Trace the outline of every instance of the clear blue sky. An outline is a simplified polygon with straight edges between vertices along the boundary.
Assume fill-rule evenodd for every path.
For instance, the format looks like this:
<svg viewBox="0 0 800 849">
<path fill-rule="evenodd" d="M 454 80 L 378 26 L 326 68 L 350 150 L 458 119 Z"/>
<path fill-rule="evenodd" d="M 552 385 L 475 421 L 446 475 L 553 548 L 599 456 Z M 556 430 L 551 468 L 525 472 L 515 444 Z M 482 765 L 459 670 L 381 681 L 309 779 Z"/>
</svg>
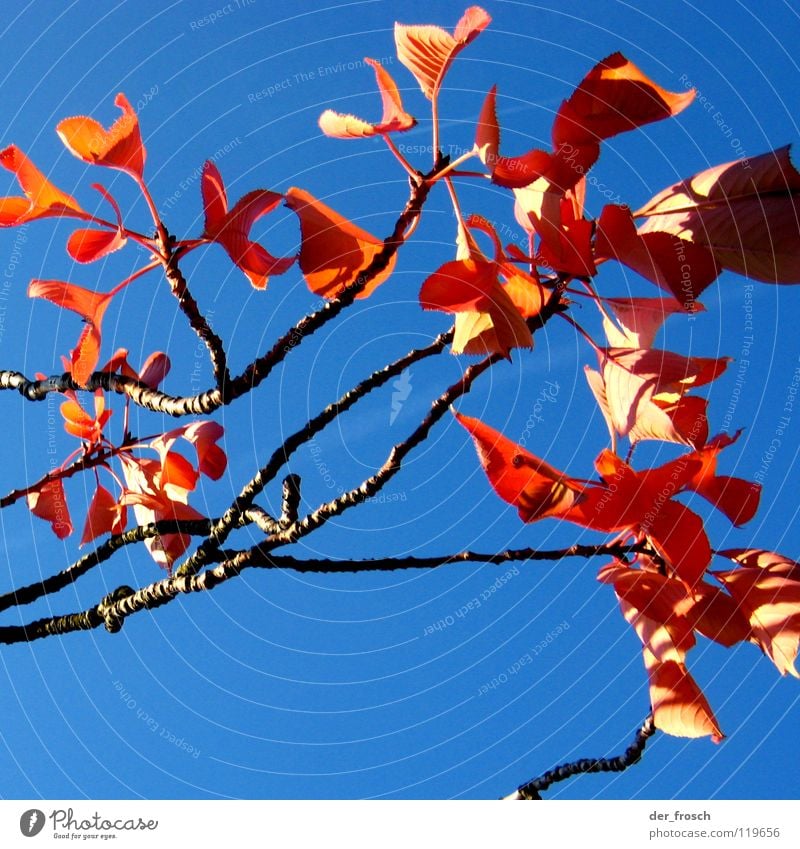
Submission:
<svg viewBox="0 0 800 849">
<path fill-rule="evenodd" d="M 638 640 L 620 616 L 612 591 L 594 581 L 599 562 L 571 561 L 503 568 L 467 564 L 429 572 L 329 577 L 251 571 L 224 587 L 130 619 L 119 636 L 99 631 L 2 649 L 3 724 L 0 728 L 0 796 L 53 798 L 180 797 L 497 797 L 560 761 L 621 751 L 648 710 Z M 136 198 L 123 175 L 87 169 L 65 152 L 53 129 L 62 117 L 87 112 L 107 124 L 114 118 L 113 96 L 122 90 L 138 109 L 149 155 L 146 175 L 172 232 L 191 236 L 201 231 L 198 168 L 214 156 L 234 199 L 254 188 L 304 187 L 381 236 L 406 199 L 407 182 L 379 141 L 345 142 L 321 138 L 316 117 L 328 106 L 374 118 L 378 112 L 372 71 L 347 65 L 367 55 L 381 60 L 395 77 L 420 125 L 398 142 L 429 145 L 426 100 L 394 55 L 392 22 L 455 24 L 464 7 L 452 2 L 192 2 L 7 2 L 3 6 L 0 145 L 17 143 L 64 189 L 91 204 L 90 181 L 101 179 L 124 204 Z M 695 105 L 679 118 L 609 142 L 595 175 L 634 208 L 676 179 L 737 156 L 734 140 L 749 156 L 800 139 L 796 118 L 800 73 L 795 58 L 800 22 L 788 3 L 503 2 L 485 3 L 495 22 L 453 67 L 442 103 L 444 145 L 468 146 L 484 93 L 497 81 L 507 152 L 519 153 L 547 140 L 554 110 L 594 63 L 618 49 L 671 91 L 695 85 L 714 109 Z M 292 356 L 258 393 L 222 410 L 230 472 L 193 502 L 214 516 L 287 433 L 371 370 L 447 327 L 448 316 L 421 313 L 415 301 L 424 275 L 453 256 L 453 221 L 444 192 L 436 194 L 390 283 Z M 796 798 L 800 789 L 797 680 L 783 679 L 752 645 L 730 651 L 704 644 L 693 651 L 692 667 L 729 738 L 720 745 L 658 736 L 640 766 L 619 777 L 586 777 L 552 792 L 559 798 Z M 348 513 L 305 543 L 301 553 L 335 557 L 559 546 L 593 534 L 547 522 L 526 526 L 490 492 L 465 432 L 448 420 L 385 491 L 387 499 Z M 585 477 L 607 437 L 582 375 L 593 355 L 562 322 L 537 336 L 536 350 L 498 368 L 459 404 L 560 467 Z M 24 295 L 31 277 L 59 278 L 106 291 L 140 259 L 133 248 L 93 267 L 72 266 L 62 248 L 72 226 L 43 222 L 0 234 L 3 310 L 0 367 L 52 372 L 78 335 L 78 319 Z M 392 423 L 391 387 L 361 405 L 293 459 L 309 508 L 360 481 L 413 426 L 464 365 L 451 356 L 411 369 L 409 394 Z M 746 427 L 745 436 L 723 456 L 721 472 L 753 478 L 773 440 L 799 356 L 800 288 L 755 285 L 754 339 L 730 428 Z M 214 246 L 186 263 L 193 291 L 242 366 L 314 304 L 296 269 L 257 294 Z M 168 350 L 175 364 L 165 388 L 178 394 L 210 383 L 210 373 L 163 283 L 148 277 L 107 314 L 104 353 L 125 345 L 136 362 L 157 348 Z M 716 515 L 708 523 L 715 547 L 756 545 L 800 557 L 796 522 L 800 413 L 795 413 L 766 468 L 761 511 L 748 528 L 734 532 Z M 51 466 L 47 450 L 55 422 L 59 460 L 75 447 L 58 422 L 57 400 L 35 406 L 3 392 L 2 493 L 36 479 Z M 4 591 L 61 568 L 78 556 L 78 534 L 61 544 L 20 505 L 0 511 L 0 587 Z M 689 325 L 673 318 L 661 343 L 692 353 L 739 356 L 744 334 L 744 280 L 725 273 L 704 297 L 709 312 Z M 131 548 L 53 599 L 3 616 L 4 625 L 87 607 L 120 583 L 147 583 L 160 575 L 145 553 Z M 481 185 L 463 188 L 464 207 L 501 221 L 517 236 L 508 193 Z M 293 250 L 298 230 L 288 211 L 264 221 L 257 233 L 274 253 Z M 656 294 L 650 285 L 616 268 L 604 269 L 598 284 L 605 295 Z M 739 371 L 736 363 L 709 390 L 713 433 L 731 404 Z M 531 427 L 529 418 L 549 380 L 559 389 Z M 171 426 L 145 413 L 133 423 L 140 434 Z M 67 491 L 77 519 L 85 485 L 76 481 Z M 464 617 L 454 615 L 476 597 L 486 599 Z M 589 211 L 598 214 L 604 198 L 589 192 Z M 147 221 L 138 202 L 130 221 Z"/>
</svg>

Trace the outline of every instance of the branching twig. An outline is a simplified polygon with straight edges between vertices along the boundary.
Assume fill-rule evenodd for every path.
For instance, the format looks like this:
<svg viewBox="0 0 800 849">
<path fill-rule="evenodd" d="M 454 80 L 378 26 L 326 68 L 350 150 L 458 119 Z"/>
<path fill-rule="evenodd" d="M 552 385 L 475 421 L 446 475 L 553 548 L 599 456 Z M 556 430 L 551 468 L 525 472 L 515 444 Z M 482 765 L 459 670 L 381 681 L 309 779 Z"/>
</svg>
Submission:
<svg viewBox="0 0 800 849">
<path fill-rule="evenodd" d="M 553 769 L 519 787 L 516 791 L 505 798 L 507 800 L 541 800 L 540 793 L 546 790 L 553 784 L 581 774 L 604 772 L 622 772 L 639 761 L 644 751 L 647 741 L 655 732 L 654 718 L 652 712 L 637 732 L 633 742 L 622 755 L 596 759 L 584 759 L 564 764 Z"/>
<path fill-rule="evenodd" d="M 502 354 L 496 353 L 467 368 L 460 380 L 449 387 L 432 405 L 430 410 L 416 430 L 404 441 L 393 446 L 386 461 L 376 473 L 362 482 L 360 486 L 341 495 L 320 507 L 273 538 L 275 544 L 286 544 L 295 542 L 313 531 L 333 517 L 377 494 L 399 471 L 405 457 L 428 437 L 431 429 L 442 417 L 453 402 L 470 391 L 473 383 L 481 374 L 503 359 Z M 541 327 L 555 314 L 560 311 L 561 289 L 554 291 L 542 311 L 528 322 L 532 332 Z M 204 545 L 213 546 L 211 539 Z"/>
<path fill-rule="evenodd" d="M 441 334 L 426 348 L 414 349 L 402 357 L 380 370 L 375 372 L 307 422 L 305 426 L 287 438 L 284 442 L 272 455 L 269 460 L 246 485 L 212 531 L 208 539 L 189 560 L 178 569 L 179 574 L 197 570 L 207 561 L 206 556 L 216 547 L 223 543 L 231 529 L 236 526 L 238 518 L 276 475 L 294 452 L 367 394 L 383 385 L 410 365 L 441 352 L 452 339 L 453 330 Z"/>
<path fill-rule="evenodd" d="M 81 612 L 46 618 L 21 626 L 0 626 L 0 643 L 17 643 L 59 634 L 96 628 L 104 624 L 112 632 L 118 631 L 127 617 L 141 610 L 160 607 L 182 594 L 211 590 L 248 568 L 289 569 L 304 573 L 336 573 L 421 568 L 436 568 L 451 564 L 471 561 L 498 564 L 514 561 L 551 561 L 577 556 L 585 557 L 614 555 L 619 556 L 641 550 L 641 546 L 625 546 L 617 544 L 579 545 L 557 550 L 520 549 L 490 554 L 467 552 L 428 558 L 386 558 L 370 560 L 305 560 L 287 556 L 277 556 L 271 553 L 269 540 L 264 544 L 239 552 L 223 552 L 225 560 L 199 573 L 191 575 L 174 575 L 153 583 L 137 591 L 129 587 L 119 587 L 98 605 Z M 116 547 L 140 540 L 153 526 L 144 526 L 115 538 Z M 25 588 L 16 592 L 17 598 L 30 588 Z M 187 523 L 181 523 L 181 530 L 186 530 Z M 108 552 L 102 559 L 106 559 L 114 552 Z M 162 533 L 174 529 L 164 527 Z"/>
<path fill-rule="evenodd" d="M 385 462 L 374 475 L 366 479 L 356 488 L 343 493 L 331 501 L 322 505 L 302 519 L 273 537 L 270 542 L 276 544 L 287 544 L 295 542 L 318 528 L 332 518 L 365 501 L 379 492 L 400 470 L 405 457 L 428 437 L 431 429 L 444 415 L 452 403 L 470 390 L 476 378 L 503 358 L 500 354 L 493 354 L 466 369 L 462 378 L 436 399 L 422 422 L 406 440 L 393 446 Z"/>
<path fill-rule="evenodd" d="M 170 272 L 176 280 L 182 280 L 182 307 L 189 317 L 193 327 L 209 348 L 217 382 L 217 387 L 189 396 L 172 396 L 149 388 L 134 380 L 110 373 L 94 372 L 84 387 L 77 385 L 68 374 L 32 381 L 18 371 L 0 370 L 0 389 L 16 389 L 26 400 L 41 401 L 50 393 L 81 389 L 113 391 L 124 395 L 143 408 L 173 416 L 205 415 L 248 393 L 258 386 L 285 357 L 305 339 L 333 319 L 344 309 L 353 303 L 358 295 L 374 277 L 383 272 L 404 241 L 410 228 L 419 217 L 432 185 L 434 171 L 412 182 L 410 196 L 392 231 L 367 267 L 360 272 L 355 280 L 339 297 L 301 319 L 277 340 L 268 352 L 255 360 L 238 377 L 230 378 L 221 341 L 206 323 L 193 300 L 194 310 L 190 308 L 190 294 L 177 266 Z M 224 382 L 220 384 L 220 375 L 225 375 Z M 177 284 L 170 280 L 174 292 Z"/>
<path fill-rule="evenodd" d="M 171 291 L 176 298 L 180 309 L 189 320 L 190 325 L 196 334 L 203 342 L 208 350 L 217 389 L 222 392 L 222 398 L 226 397 L 226 388 L 230 380 L 230 375 L 227 365 L 227 357 L 222 339 L 216 334 L 200 311 L 197 303 L 189 290 L 187 282 L 178 265 L 178 253 L 173 250 L 173 241 L 165 232 L 160 240 L 160 249 L 167 259 L 164 265 L 165 276 L 170 285 Z"/>
<path fill-rule="evenodd" d="M 46 595 L 55 593 L 72 584 L 96 566 L 108 560 L 123 547 L 162 535 L 177 533 L 199 536 L 207 536 L 217 519 L 200 519 L 198 520 L 165 520 L 132 528 L 121 534 L 111 536 L 93 551 L 88 553 L 65 569 L 43 580 L 0 595 L 0 612 L 15 606 L 29 604 Z M 280 529 L 278 523 L 260 508 L 252 507 L 245 513 L 240 521 L 240 527 L 252 523 L 268 535 Z"/>
<path fill-rule="evenodd" d="M 57 468 L 43 476 L 37 481 L 24 487 L 13 490 L 4 496 L 0 497 L 0 509 L 6 508 L 32 493 L 39 490 L 48 483 L 57 480 L 63 480 L 85 470 L 101 465 L 123 449 L 119 448 L 116 449 L 103 449 L 97 453 L 83 456 L 65 468 Z"/>
</svg>

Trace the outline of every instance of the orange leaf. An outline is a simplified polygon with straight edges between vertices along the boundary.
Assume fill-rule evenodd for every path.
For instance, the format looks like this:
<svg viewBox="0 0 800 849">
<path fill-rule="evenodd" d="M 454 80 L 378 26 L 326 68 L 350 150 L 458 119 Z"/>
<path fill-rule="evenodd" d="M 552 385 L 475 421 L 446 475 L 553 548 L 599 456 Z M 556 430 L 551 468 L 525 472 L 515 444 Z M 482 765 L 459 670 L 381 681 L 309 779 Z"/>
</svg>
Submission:
<svg viewBox="0 0 800 849">
<path fill-rule="evenodd" d="M 383 114 L 380 123 L 371 124 L 353 115 L 338 113 L 329 109 L 322 113 L 319 120 L 319 125 L 324 134 L 331 137 L 346 139 L 367 137 L 394 132 L 406 131 L 416 125 L 416 119 L 404 110 L 400 93 L 392 77 L 380 63 L 370 58 L 363 59 L 374 69 L 379 90 L 382 98 Z"/>
<path fill-rule="evenodd" d="M 47 482 L 37 490 L 27 494 L 27 503 L 30 510 L 34 515 L 49 522 L 54 533 L 59 539 L 64 539 L 73 532 L 73 528 L 64 492 L 62 480 L 58 478 Z"/>
<path fill-rule="evenodd" d="M 133 505 L 138 524 L 147 524 L 163 520 L 188 521 L 205 518 L 199 512 L 190 506 L 170 498 L 161 483 L 162 465 L 159 461 L 132 457 L 130 454 L 122 454 L 123 471 L 129 488 L 123 494 L 119 504 Z M 170 570 L 175 560 L 185 552 L 191 541 L 189 534 L 163 534 L 157 537 L 145 540 L 145 545 L 155 561 L 165 569 Z"/>
<path fill-rule="evenodd" d="M 420 292 L 420 299 L 423 309 L 435 309 L 457 314 L 451 352 L 480 355 L 499 353 L 506 357 L 513 348 L 533 348 L 533 340 L 525 319 L 538 314 L 544 302 L 544 293 L 539 283 L 504 259 L 499 239 L 493 227 L 479 216 L 470 216 L 465 227 L 459 225 L 457 259 L 444 265 L 426 279 Z M 471 235 L 470 228 L 485 232 L 492 240 L 495 251 L 495 262 L 487 260 Z M 502 286 L 499 277 L 508 281 Z"/>
<path fill-rule="evenodd" d="M 409 26 L 395 23 L 395 37 L 398 59 L 415 77 L 426 97 L 430 100 L 435 100 L 447 69 L 460 51 L 480 34 L 492 22 L 490 17 L 481 7 L 473 6 L 467 9 L 457 25 L 453 35 L 438 26 Z"/>
<path fill-rule="evenodd" d="M 114 103 L 123 113 L 108 130 L 95 120 L 85 116 L 73 117 L 61 121 L 56 128 L 58 134 L 69 151 L 78 158 L 88 163 L 105 166 L 125 171 L 135 178 L 141 180 L 146 157 L 146 153 L 141 137 L 137 115 L 123 93 L 119 93 L 116 97 Z"/>
<path fill-rule="evenodd" d="M 51 184 L 18 147 L 11 145 L 0 152 L 0 164 L 15 175 L 26 197 L 10 197 L 0 199 L 0 227 L 14 226 L 44 217 L 57 216 L 68 216 L 81 217 L 85 214 L 75 199 Z"/>
<path fill-rule="evenodd" d="M 111 299 L 112 294 L 92 292 L 76 285 L 54 280 L 33 280 L 28 289 L 28 296 L 44 298 L 59 306 L 75 312 L 82 316 L 86 322 L 77 344 L 71 353 L 71 366 L 73 379 L 83 387 L 98 364 L 101 339 L 100 329 L 103 317 Z"/>
<path fill-rule="evenodd" d="M 384 242 L 346 219 L 304 190 L 292 187 L 286 192 L 286 205 L 297 214 L 300 221 L 302 240 L 299 262 L 301 270 L 311 291 L 320 296 L 332 299 L 337 297 L 350 287 L 361 282 L 360 276 L 384 249 Z M 367 297 L 392 274 L 397 256 L 393 255 L 365 284 L 358 297 Z"/>
<path fill-rule="evenodd" d="M 642 653 L 650 681 L 650 696 L 656 727 L 664 732 L 673 736 L 693 738 L 711 736 L 713 742 L 718 743 L 724 738 L 708 702 L 684 664 L 671 660 L 661 662 L 645 648 Z"/>
<path fill-rule="evenodd" d="M 124 247 L 128 239 L 117 230 L 105 230 L 81 229 L 74 232 L 70 237 L 67 244 L 67 250 L 72 258 L 81 263 L 90 263 L 100 259 Z"/>
<path fill-rule="evenodd" d="M 166 451 L 162 457 L 162 469 L 160 479 L 160 486 L 171 501 L 177 501 L 185 504 L 188 498 L 188 494 L 195 489 L 199 475 L 189 461 L 181 455 L 174 451 Z"/>
<path fill-rule="evenodd" d="M 66 393 L 68 400 L 61 404 L 60 411 L 65 420 L 65 430 L 69 433 L 90 443 L 91 446 L 97 445 L 102 437 L 102 429 L 112 415 L 112 410 L 105 410 L 103 393 L 101 389 L 95 392 L 95 418 L 91 417 L 81 406 L 73 392 Z"/>
<path fill-rule="evenodd" d="M 800 639 L 800 581 L 784 577 L 782 564 L 778 564 L 777 571 L 770 566 L 761 567 L 742 567 L 728 572 L 714 572 L 714 576 L 723 584 L 748 619 L 752 630 L 752 639 L 771 659 L 782 675 L 787 673 L 800 678 L 795 665 Z"/>
<path fill-rule="evenodd" d="M 648 216 L 639 230 L 640 234 L 668 233 L 709 249 L 719 266 L 751 278 L 772 283 L 800 283 L 800 175 L 792 164 L 788 146 L 750 159 L 732 162 L 709 169 L 662 191 L 637 212 L 636 216 Z"/>
</svg>

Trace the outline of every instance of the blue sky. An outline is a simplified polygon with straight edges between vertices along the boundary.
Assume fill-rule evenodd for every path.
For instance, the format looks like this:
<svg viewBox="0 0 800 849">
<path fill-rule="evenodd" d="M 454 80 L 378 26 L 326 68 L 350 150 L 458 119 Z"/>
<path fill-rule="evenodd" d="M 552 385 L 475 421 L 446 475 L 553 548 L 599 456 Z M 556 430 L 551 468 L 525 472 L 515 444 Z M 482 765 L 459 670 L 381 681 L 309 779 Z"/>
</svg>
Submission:
<svg viewBox="0 0 800 849">
<path fill-rule="evenodd" d="M 569 561 L 512 568 L 472 565 L 375 575 L 322 576 L 250 572 L 218 589 L 130 619 L 118 636 L 99 631 L 0 650 L 4 721 L 0 727 L 1 797 L 89 798 L 496 797 L 565 759 L 621 752 L 648 709 L 638 640 L 620 615 L 612 592 L 594 580 L 600 562 Z M 107 125 L 115 116 L 113 96 L 123 90 L 137 109 L 148 150 L 147 180 L 170 229 L 183 237 L 200 232 L 199 167 L 213 156 L 234 199 L 254 188 L 304 187 L 377 235 L 388 233 L 408 191 L 405 177 L 379 141 L 345 142 L 322 138 L 315 121 L 328 106 L 374 118 L 378 112 L 372 71 L 351 63 L 374 56 L 393 74 L 420 126 L 396 141 L 423 148 L 431 142 L 426 100 L 394 55 L 392 22 L 454 24 L 464 9 L 451 2 L 292 3 L 290 9 L 263 1 L 81 3 L 7 2 L 1 31 L 0 144 L 17 143 L 62 188 L 91 204 L 91 182 L 100 178 L 144 228 L 147 213 L 123 175 L 87 169 L 64 150 L 53 128 L 65 116 L 88 113 Z M 677 118 L 605 144 L 596 179 L 635 208 L 666 185 L 714 164 L 765 151 L 800 139 L 795 118 L 800 72 L 793 58 L 800 22 L 788 4 L 775 1 L 754 9 L 738 3 L 496 2 L 485 4 L 494 22 L 451 69 L 441 107 L 444 145 L 469 146 L 484 93 L 497 82 L 505 151 L 516 154 L 547 142 L 554 111 L 594 63 L 618 49 L 670 91 L 695 86 L 711 107 L 696 104 Z M 699 505 L 717 548 L 754 545 L 800 555 L 796 522 L 800 413 L 795 410 L 768 460 L 800 354 L 798 289 L 754 284 L 725 272 L 703 299 L 709 311 L 690 323 L 673 318 L 660 341 L 683 352 L 740 358 L 708 391 L 714 433 L 734 403 L 729 429 L 747 428 L 721 462 L 722 473 L 763 477 L 762 510 L 748 527 L 737 531 Z M 279 440 L 369 372 L 448 327 L 448 316 L 421 313 L 416 298 L 424 276 L 453 256 L 454 223 L 444 191 L 432 196 L 412 243 L 404 249 L 391 282 L 295 352 L 258 392 L 220 411 L 231 465 L 221 482 L 204 486 L 193 503 L 212 516 L 222 511 Z M 721 745 L 657 736 L 640 766 L 619 777 L 583 777 L 551 792 L 557 798 L 797 798 L 799 689 L 753 647 L 694 649 L 692 667 L 728 737 Z M 444 420 L 379 499 L 345 515 L 305 541 L 297 556 L 359 557 L 563 545 L 596 537 L 549 521 L 527 526 L 490 491 L 464 431 Z M 582 376 L 594 355 L 563 322 L 536 336 L 536 348 L 495 369 L 459 405 L 576 476 L 586 476 L 608 437 Z M 0 367 L 52 373 L 78 336 L 78 319 L 25 295 L 31 277 L 56 278 L 107 291 L 143 259 L 133 247 L 94 266 L 76 267 L 63 252 L 70 224 L 43 222 L 0 234 L 3 310 Z M 292 459 L 309 508 L 358 483 L 419 420 L 435 397 L 459 375 L 465 361 L 447 355 L 412 368 L 394 409 L 391 386 L 369 398 Z M 315 302 L 295 268 L 258 294 L 214 245 L 185 263 L 193 293 L 229 345 L 235 369 L 260 353 Z M 210 384 L 210 371 L 163 283 L 153 276 L 133 285 L 106 317 L 104 352 L 127 346 L 135 363 L 160 348 L 174 359 L 166 390 L 180 394 Z M 76 445 L 61 429 L 56 399 L 36 406 L 3 392 L 2 493 L 36 479 L 49 468 L 48 442 L 55 434 L 60 462 Z M 19 504 L 0 511 L 0 588 L 28 583 L 77 559 L 79 533 L 61 544 Z M 160 572 L 144 552 L 130 547 L 80 583 L 43 603 L 3 614 L 3 625 L 87 607 L 120 583 L 150 583 Z M 481 183 L 462 186 L 463 206 L 507 225 L 506 242 L 519 238 L 508 193 Z M 297 225 L 285 210 L 260 223 L 257 234 L 275 254 L 296 249 Z M 656 294 L 651 285 L 618 268 L 604 268 L 597 282 L 603 295 Z M 746 370 L 740 368 L 747 299 L 752 299 L 754 326 Z M 89 478 L 67 488 L 77 523 L 90 492 Z M 132 428 L 142 434 L 173 426 L 152 414 L 136 414 Z M 639 461 L 671 456 L 669 450 L 648 445 Z M 606 199 L 589 191 L 588 212 L 597 214 Z M 275 508 L 280 493 L 270 489 L 262 503 Z M 577 316 L 593 332 L 597 325 L 585 309 Z"/>
</svg>

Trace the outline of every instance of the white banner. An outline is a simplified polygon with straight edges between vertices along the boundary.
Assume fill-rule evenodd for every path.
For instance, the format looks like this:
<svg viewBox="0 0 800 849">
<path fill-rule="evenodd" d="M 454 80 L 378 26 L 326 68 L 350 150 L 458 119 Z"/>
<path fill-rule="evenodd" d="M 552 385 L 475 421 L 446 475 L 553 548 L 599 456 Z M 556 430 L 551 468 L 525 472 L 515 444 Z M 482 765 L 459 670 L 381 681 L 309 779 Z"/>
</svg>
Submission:
<svg viewBox="0 0 800 849">
<path fill-rule="evenodd" d="M 46 801 L 0 802 L 0 847 L 15 847 L 90 842 L 116 846 L 165 847 L 218 845 L 225 849 L 256 847 L 347 847 L 351 849 L 405 849 L 500 847 L 507 849 L 540 847 L 551 843 L 557 846 L 608 846 L 617 849 L 641 849 L 645 847 L 696 847 L 705 843 L 717 847 L 797 847 L 800 843 L 800 804 L 796 801 L 739 801 L 533 802 L 522 805 L 503 802 L 394 801 L 347 802 L 271 801 Z"/>
</svg>

